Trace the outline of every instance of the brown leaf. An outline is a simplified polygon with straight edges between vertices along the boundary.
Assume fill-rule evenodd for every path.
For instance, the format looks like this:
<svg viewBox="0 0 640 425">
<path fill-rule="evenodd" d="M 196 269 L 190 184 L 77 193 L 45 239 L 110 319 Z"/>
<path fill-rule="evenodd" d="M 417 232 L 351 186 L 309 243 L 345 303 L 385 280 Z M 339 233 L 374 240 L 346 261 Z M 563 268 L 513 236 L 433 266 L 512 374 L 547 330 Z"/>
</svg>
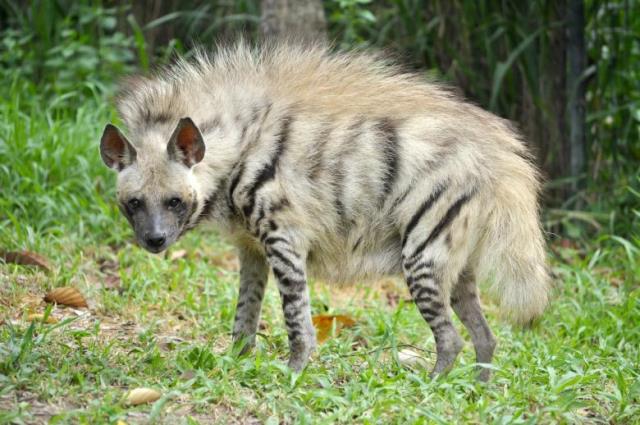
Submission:
<svg viewBox="0 0 640 425">
<path fill-rule="evenodd" d="M 99 265 L 99 270 L 104 273 L 111 274 L 117 274 L 119 269 L 119 265 L 118 261 L 104 258 L 102 258 L 97 261 Z"/>
<path fill-rule="evenodd" d="M 231 252 L 223 252 L 225 253 L 211 257 L 210 261 L 214 265 L 227 271 L 235 271 L 239 270 L 239 262 L 237 257 L 235 253 Z"/>
<path fill-rule="evenodd" d="M 39 321 L 42 322 L 44 318 L 44 314 L 38 313 L 34 313 L 36 314 L 29 314 L 27 317 L 27 321 L 31 322 L 35 321 Z M 58 322 L 58 320 L 52 316 L 48 316 L 46 320 L 44 322 L 48 324 L 54 324 Z"/>
<path fill-rule="evenodd" d="M 121 280 L 119 276 L 115 275 L 107 275 L 104 280 L 104 288 L 110 290 L 118 290 L 118 292 L 121 288 Z"/>
<path fill-rule="evenodd" d="M 38 254 L 28 251 L 13 252 L 0 250 L 0 258 L 4 260 L 6 263 L 10 263 L 29 266 L 33 266 L 38 267 L 46 271 L 50 271 L 51 269 L 50 263 L 48 259 Z"/>
<path fill-rule="evenodd" d="M 196 375 L 194 371 L 192 370 L 186 370 L 180 375 L 179 379 L 185 381 L 187 381 L 193 379 Z"/>
<path fill-rule="evenodd" d="M 161 397 L 161 393 L 155 390 L 148 388 L 137 388 L 130 391 L 127 396 L 126 399 L 127 404 L 135 406 L 138 405 L 153 402 L 157 400 Z"/>
<path fill-rule="evenodd" d="M 88 307 L 86 300 L 82 294 L 75 288 L 71 287 L 61 287 L 54 289 L 45 295 L 44 300 L 49 303 L 53 303 L 75 307 Z"/>
<path fill-rule="evenodd" d="M 183 249 L 181 249 L 172 252 L 169 257 L 170 260 L 173 261 L 186 257 L 187 253 L 187 251 Z"/>
<path fill-rule="evenodd" d="M 342 328 L 355 326 L 356 321 L 350 317 L 345 315 L 317 315 L 312 317 L 312 321 L 317 331 L 317 341 L 321 343 L 325 342 L 330 336 L 334 321 L 335 321 L 335 331 L 336 336 Z"/>
<path fill-rule="evenodd" d="M 398 359 L 401 365 L 407 367 L 415 369 L 423 369 L 427 367 L 427 362 L 424 357 L 414 351 L 408 349 L 404 349 L 398 352 Z"/>
<path fill-rule="evenodd" d="M 400 299 L 399 295 L 394 293 L 387 292 L 385 293 L 386 297 L 387 303 L 390 307 L 396 307 L 398 304 Z"/>
</svg>

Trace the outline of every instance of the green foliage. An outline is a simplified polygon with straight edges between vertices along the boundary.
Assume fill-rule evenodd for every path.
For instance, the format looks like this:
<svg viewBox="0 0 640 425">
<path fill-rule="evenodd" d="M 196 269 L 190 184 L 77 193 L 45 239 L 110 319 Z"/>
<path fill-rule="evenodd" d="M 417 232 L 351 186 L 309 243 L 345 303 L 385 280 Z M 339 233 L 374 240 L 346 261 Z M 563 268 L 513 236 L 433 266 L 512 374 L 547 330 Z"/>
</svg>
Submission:
<svg viewBox="0 0 640 425">
<path fill-rule="evenodd" d="M 106 243 L 117 241 L 122 232 L 114 232 L 113 220 L 119 214 L 113 202 L 114 176 L 102 163 L 98 151 L 98 144 L 101 128 L 111 119 L 111 107 L 102 97 L 86 98 L 76 109 L 64 108 L 60 105 L 76 95 L 72 92 L 51 98 L 43 97 L 36 87 L 27 82 L 14 79 L 5 90 L 4 100 L 0 104 L 0 129 L 0 184 L 3 194 L 0 198 L 0 245 L 7 247 L 39 247 L 43 237 L 62 237 L 71 230 L 80 237 L 94 237 L 98 232 Z"/>
<path fill-rule="evenodd" d="M 587 9 L 590 17 L 587 27 L 589 56 L 591 64 L 584 76 L 589 82 L 587 95 L 588 105 L 588 131 L 593 141 L 590 153 L 593 159 L 593 179 L 610 184 L 627 174 L 637 172 L 640 159 L 640 66 L 640 3 L 636 1 L 623 1 L 611 2 L 587 1 Z"/>
<path fill-rule="evenodd" d="M 86 96 L 91 96 L 97 91 L 105 92 L 113 85 L 114 77 L 133 70 L 132 65 L 135 57 L 132 52 L 133 40 L 117 28 L 118 8 L 103 8 L 100 3 L 85 1 L 62 1 L 36 0 L 25 7 L 16 2 L 4 0 L 5 9 L 8 13 L 8 26 L 0 35 L 0 77 L 5 83 L 15 77 L 37 85 L 39 95 L 56 97 L 58 104 L 80 105 Z"/>
</svg>

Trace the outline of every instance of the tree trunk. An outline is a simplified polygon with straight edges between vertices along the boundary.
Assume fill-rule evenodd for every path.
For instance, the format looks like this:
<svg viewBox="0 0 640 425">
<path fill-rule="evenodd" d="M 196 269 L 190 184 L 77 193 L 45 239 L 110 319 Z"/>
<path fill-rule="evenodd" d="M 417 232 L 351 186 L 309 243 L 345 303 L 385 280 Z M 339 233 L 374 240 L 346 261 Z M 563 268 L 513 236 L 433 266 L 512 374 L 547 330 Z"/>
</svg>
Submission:
<svg viewBox="0 0 640 425">
<path fill-rule="evenodd" d="M 262 0 L 261 34 L 264 39 L 285 38 L 303 42 L 326 41 L 326 21 L 324 15 L 323 5 L 321 0 Z"/>
<path fill-rule="evenodd" d="M 550 179 L 556 179 L 566 177 L 570 154 L 570 148 L 567 135 L 566 113 L 567 103 L 567 85 L 566 56 L 567 38 L 564 23 L 567 4 L 567 0 L 555 0 L 549 4 L 547 19 L 553 24 L 549 30 L 547 50 L 542 53 L 547 57 L 541 61 L 544 65 L 540 72 L 542 77 L 539 82 L 540 90 L 545 107 L 534 106 L 539 112 L 539 118 L 535 124 L 538 128 L 536 141 L 540 150 L 540 158 Z M 565 186 L 555 190 L 550 195 L 559 199 L 566 199 Z"/>
<path fill-rule="evenodd" d="M 567 113 L 569 120 L 569 143 L 570 153 L 569 170 L 570 176 L 574 178 L 573 189 L 583 188 L 585 181 L 584 176 L 586 169 L 585 115 L 585 80 L 583 74 L 586 68 L 586 55 L 584 35 L 585 20 L 584 15 L 584 0 L 569 0 L 567 11 L 567 60 L 568 64 L 567 75 L 568 100 L 567 107 Z"/>
</svg>

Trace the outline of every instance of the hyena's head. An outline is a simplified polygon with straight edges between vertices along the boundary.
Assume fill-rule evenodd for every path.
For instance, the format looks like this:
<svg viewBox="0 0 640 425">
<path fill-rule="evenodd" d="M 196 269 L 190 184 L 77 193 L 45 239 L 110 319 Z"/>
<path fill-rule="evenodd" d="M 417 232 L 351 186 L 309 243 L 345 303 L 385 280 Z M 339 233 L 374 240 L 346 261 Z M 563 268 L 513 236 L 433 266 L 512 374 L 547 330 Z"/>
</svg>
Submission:
<svg viewBox="0 0 640 425">
<path fill-rule="evenodd" d="M 189 226 L 198 209 L 198 187 L 191 168 L 204 158 L 205 146 L 202 135 L 191 119 L 183 118 L 179 122 L 175 130 L 166 143 L 143 143 L 137 152 L 134 147 L 115 126 L 109 124 L 105 127 L 100 146 L 100 153 L 105 164 L 118 172 L 117 185 L 117 195 L 119 207 L 132 226 L 139 244 L 150 252 L 157 253 L 163 251 L 180 237 Z M 162 137 L 158 134 L 151 134 L 144 137 Z"/>
</svg>

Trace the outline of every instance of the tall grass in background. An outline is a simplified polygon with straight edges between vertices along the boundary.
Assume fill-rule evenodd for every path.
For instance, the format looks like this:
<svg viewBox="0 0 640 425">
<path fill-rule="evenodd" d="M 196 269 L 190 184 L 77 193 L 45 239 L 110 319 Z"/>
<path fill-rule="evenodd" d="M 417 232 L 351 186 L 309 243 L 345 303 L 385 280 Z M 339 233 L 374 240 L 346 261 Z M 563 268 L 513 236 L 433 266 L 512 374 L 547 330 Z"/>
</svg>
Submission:
<svg viewBox="0 0 640 425">
<path fill-rule="evenodd" d="M 102 126 L 113 117 L 110 108 L 102 97 L 84 99 L 80 104 L 72 108 L 55 107 L 55 99 L 48 99 L 39 94 L 36 87 L 27 82 L 16 80 L 10 87 L 5 88 L 0 105 L 0 186 L 2 193 L 0 197 L 0 247 L 38 249 L 41 253 L 61 248 L 57 241 L 68 241 L 71 236 L 85 242 L 96 241 L 112 243 L 121 241 L 125 232 L 113 200 L 113 175 L 102 163 L 97 149 Z"/>
</svg>

